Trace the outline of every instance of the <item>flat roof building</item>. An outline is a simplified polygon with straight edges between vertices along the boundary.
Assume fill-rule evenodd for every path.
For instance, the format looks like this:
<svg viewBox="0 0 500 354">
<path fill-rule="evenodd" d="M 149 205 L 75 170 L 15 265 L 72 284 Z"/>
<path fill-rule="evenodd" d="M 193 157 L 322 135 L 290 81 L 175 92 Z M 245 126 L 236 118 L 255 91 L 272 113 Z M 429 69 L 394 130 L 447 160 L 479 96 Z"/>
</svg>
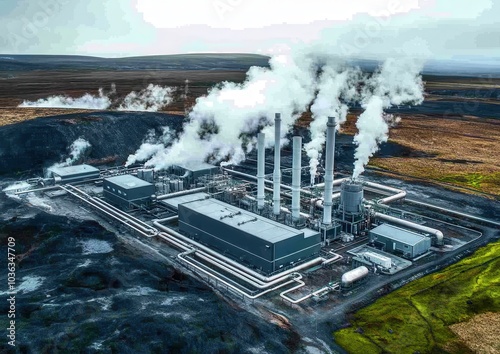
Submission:
<svg viewBox="0 0 500 354">
<path fill-rule="evenodd" d="M 249 212 L 218 200 L 211 198 L 178 204 L 180 230 L 196 240 L 208 245 L 224 254 L 230 255 L 244 264 L 260 269 L 267 274 L 319 254 L 321 246 L 321 238 L 318 232 L 308 229 L 299 230 Z"/>
<path fill-rule="evenodd" d="M 100 177 L 100 170 L 92 166 L 85 164 L 81 164 L 83 165 L 79 165 L 60 167 L 54 166 L 47 169 L 49 176 L 54 178 L 56 184 L 63 184 L 80 182 L 88 180 L 96 179 Z"/>
<path fill-rule="evenodd" d="M 370 241 L 383 246 L 383 249 L 388 252 L 399 254 L 406 258 L 413 258 L 425 253 L 428 252 L 431 246 L 431 238 L 415 232 L 388 224 L 381 224 L 370 231 Z"/>
<path fill-rule="evenodd" d="M 121 175 L 112 177 L 105 178 L 103 182 L 103 196 L 110 202 L 125 210 L 127 210 L 134 206 L 149 206 L 152 202 L 155 191 L 155 186 L 152 184 L 131 175 Z"/>
<path fill-rule="evenodd" d="M 178 164 L 171 167 L 172 172 L 177 175 L 181 177 L 185 178 L 187 184 L 194 184 L 198 178 L 206 175 L 210 175 L 217 174 L 219 169 L 218 167 L 204 162 L 192 162 L 186 162 L 182 164 Z"/>
</svg>

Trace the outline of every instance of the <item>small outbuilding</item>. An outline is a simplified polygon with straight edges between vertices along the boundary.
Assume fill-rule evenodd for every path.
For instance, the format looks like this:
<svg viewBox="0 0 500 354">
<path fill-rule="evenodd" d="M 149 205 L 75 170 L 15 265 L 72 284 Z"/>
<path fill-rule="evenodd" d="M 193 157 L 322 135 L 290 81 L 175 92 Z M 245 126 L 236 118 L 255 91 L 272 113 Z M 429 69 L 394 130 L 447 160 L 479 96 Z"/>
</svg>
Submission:
<svg viewBox="0 0 500 354">
<path fill-rule="evenodd" d="M 106 200 L 124 210 L 130 209 L 134 207 L 143 207 L 141 206 L 149 207 L 155 197 L 155 187 L 153 184 L 131 175 L 121 175 L 103 179 L 103 195 Z"/>
</svg>

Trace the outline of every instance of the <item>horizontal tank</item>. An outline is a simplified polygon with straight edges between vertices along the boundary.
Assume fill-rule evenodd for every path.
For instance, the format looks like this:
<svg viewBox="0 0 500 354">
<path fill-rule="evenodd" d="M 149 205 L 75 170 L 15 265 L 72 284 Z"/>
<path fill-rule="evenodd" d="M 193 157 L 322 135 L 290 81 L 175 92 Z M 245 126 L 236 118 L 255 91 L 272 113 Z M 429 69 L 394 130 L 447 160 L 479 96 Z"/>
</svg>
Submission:
<svg viewBox="0 0 500 354">
<path fill-rule="evenodd" d="M 341 283 L 342 287 L 348 287 L 352 285 L 355 282 L 367 276 L 369 272 L 368 268 L 365 266 L 361 266 L 359 267 L 354 269 L 343 274 L 341 279 Z"/>
<path fill-rule="evenodd" d="M 341 205 L 344 212 L 351 213 L 360 213 L 362 210 L 362 202 L 364 197 L 363 186 L 361 183 L 352 180 L 342 183 L 341 188 Z"/>
</svg>

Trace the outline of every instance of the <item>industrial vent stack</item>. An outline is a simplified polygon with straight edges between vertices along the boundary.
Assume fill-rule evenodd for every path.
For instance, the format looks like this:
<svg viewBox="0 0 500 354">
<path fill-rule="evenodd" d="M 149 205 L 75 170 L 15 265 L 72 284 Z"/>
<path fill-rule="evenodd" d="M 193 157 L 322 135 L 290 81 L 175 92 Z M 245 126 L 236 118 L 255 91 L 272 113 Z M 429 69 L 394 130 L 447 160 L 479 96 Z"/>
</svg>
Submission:
<svg viewBox="0 0 500 354">
<path fill-rule="evenodd" d="M 333 191 L 334 169 L 334 160 L 335 138 L 335 121 L 333 117 L 328 117 L 325 155 L 326 153 L 325 172 L 325 181 L 324 198 L 323 221 L 323 225 L 330 225 L 332 221 L 332 204 L 333 206 L 332 197 Z"/>
</svg>

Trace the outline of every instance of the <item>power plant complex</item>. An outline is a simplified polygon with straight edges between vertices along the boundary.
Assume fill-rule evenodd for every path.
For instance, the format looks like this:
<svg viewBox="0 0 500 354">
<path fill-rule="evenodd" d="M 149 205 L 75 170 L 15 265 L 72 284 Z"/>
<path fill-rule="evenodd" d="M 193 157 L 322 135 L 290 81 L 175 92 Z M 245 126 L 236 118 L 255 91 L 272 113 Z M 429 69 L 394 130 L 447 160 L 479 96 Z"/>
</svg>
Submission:
<svg viewBox="0 0 500 354">
<path fill-rule="evenodd" d="M 335 120 L 330 117 L 327 124 L 322 183 L 305 186 L 301 178 L 306 174 L 302 164 L 303 155 L 302 136 L 292 137 L 292 165 L 282 169 L 281 118 L 278 112 L 275 117 L 275 138 L 273 168 L 272 173 L 265 173 L 269 163 L 263 133 L 258 133 L 256 173 L 247 173 L 235 166 L 220 167 L 205 163 L 190 163 L 175 165 L 164 171 L 155 171 L 143 167 L 99 169 L 88 165 L 49 168 L 45 178 L 30 180 L 30 188 L 13 192 L 20 194 L 39 192 L 54 198 L 69 195 L 75 200 L 86 205 L 110 222 L 119 224 L 154 245 L 178 250 L 176 260 L 214 285 L 245 299 L 254 299 L 275 291 L 285 303 L 296 304 L 312 299 L 326 299 L 333 294 L 343 294 L 361 285 L 375 273 L 389 277 L 434 253 L 438 254 L 464 243 L 453 241 L 459 231 L 446 235 L 435 220 L 390 206 L 405 199 L 407 192 L 383 184 L 337 176 L 334 169 L 335 145 Z M 283 183 L 284 171 L 291 172 L 291 184 Z"/>
</svg>

